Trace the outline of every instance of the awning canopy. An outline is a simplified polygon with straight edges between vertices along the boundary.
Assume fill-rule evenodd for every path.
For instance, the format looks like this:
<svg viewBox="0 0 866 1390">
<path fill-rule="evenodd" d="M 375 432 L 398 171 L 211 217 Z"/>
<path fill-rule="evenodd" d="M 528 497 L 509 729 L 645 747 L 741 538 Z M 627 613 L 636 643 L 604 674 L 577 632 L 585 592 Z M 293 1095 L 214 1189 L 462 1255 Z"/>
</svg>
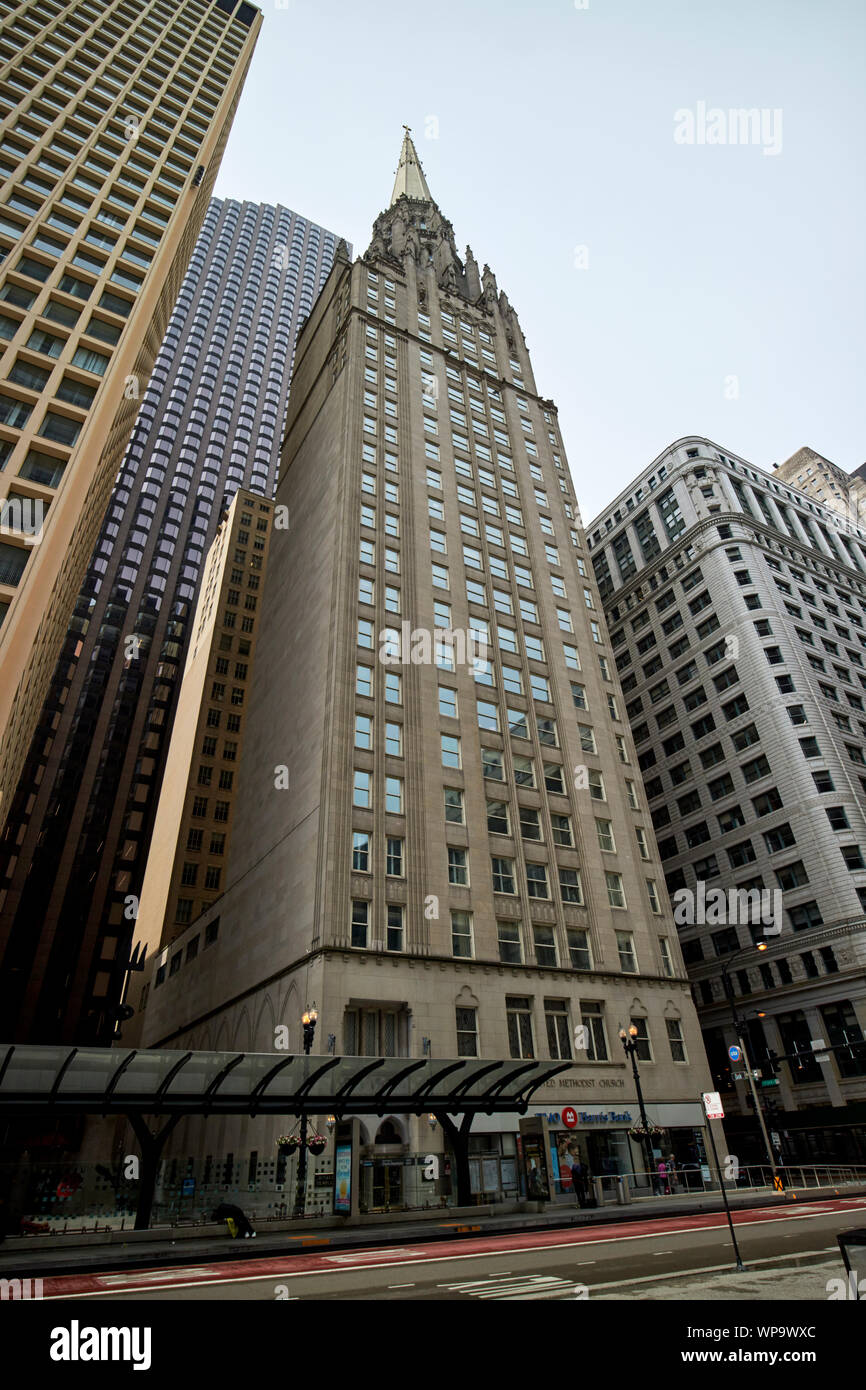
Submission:
<svg viewBox="0 0 866 1390">
<path fill-rule="evenodd" d="M 413 1113 L 466 1114 L 526 1111 L 532 1093 L 549 1079 L 572 1066 L 571 1060 L 386 1058 L 125 1049 L 0 1044 L 0 1116 L 61 1112 L 170 1115 L 334 1113 L 337 1117 L 359 1114 Z"/>
</svg>

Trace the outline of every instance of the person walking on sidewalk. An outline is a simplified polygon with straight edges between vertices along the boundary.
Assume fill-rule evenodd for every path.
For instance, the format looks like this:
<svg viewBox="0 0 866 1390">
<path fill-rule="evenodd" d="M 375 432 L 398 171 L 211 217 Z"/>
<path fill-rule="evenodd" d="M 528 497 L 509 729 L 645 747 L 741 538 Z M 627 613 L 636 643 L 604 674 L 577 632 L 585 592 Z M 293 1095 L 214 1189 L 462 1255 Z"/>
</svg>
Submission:
<svg viewBox="0 0 866 1390">
<path fill-rule="evenodd" d="M 588 1207 L 588 1192 L 589 1174 L 585 1164 L 577 1154 L 571 1168 L 572 1183 L 579 1207 L 584 1208 Z"/>
</svg>

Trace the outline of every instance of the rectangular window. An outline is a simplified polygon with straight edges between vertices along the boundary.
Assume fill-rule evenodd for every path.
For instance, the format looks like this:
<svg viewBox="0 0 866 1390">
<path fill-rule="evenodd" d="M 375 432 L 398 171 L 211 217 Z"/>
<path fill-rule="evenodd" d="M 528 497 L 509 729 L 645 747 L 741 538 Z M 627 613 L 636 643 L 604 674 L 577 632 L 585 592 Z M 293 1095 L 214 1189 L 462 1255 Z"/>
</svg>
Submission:
<svg viewBox="0 0 866 1390">
<path fill-rule="evenodd" d="M 402 951 L 404 934 L 404 909 L 403 905 L 389 904 L 386 907 L 387 918 L 386 929 L 386 949 L 392 951 Z"/>
<path fill-rule="evenodd" d="M 369 835 L 365 832 L 353 832 L 352 857 L 352 871 L 369 872 Z"/>
<path fill-rule="evenodd" d="M 447 850 L 448 862 L 448 880 L 450 884 L 469 887 L 468 853 L 466 849 L 448 846 Z"/>
<path fill-rule="evenodd" d="M 465 1008 L 457 1007 L 456 1012 L 457 1057 L 478 1057 L 477 1009 L 472 1008 Z"/>
<path fill-rule="evenodd" d="M 463 911 L 451 911 L 452 953 L 455 957 L 471 958 L 473 954 L 471 914 Z"/>
<path fill-rule="evenodd" d="M 616 939 L 620 968 L 625 973 L 637 973 L 638 967 L 634 947 L 634 939 L 631 933 L 620 931 L 616 931 Z"/>
<path fill-rule="evenodd" d="M 351 927 L 351 947 L 366 948 L 369 918 L 369 902 L 365 900 L 353 900 L 352 904 Z"/>
<path fill-rule="evenodd" d="M 549 899 L 549 894 L 546 865 L 539 863 L 526 863 L 527 890 L 529 897 L 534 898 Z"/>
<path fill-rule="evenodd" d="M 532 1026 L 531 1003 L 529 997 L 506 997 L 506 1006 L 507 1026 L 510 1056 L 532 1060 L 535 1056 Z"/>
<path fill-rule="evenodd" d="M 514 868 L 514 861 L 508 858 L 492 857 L 491 861 L 492 869 L 493 888 L 494 892 L 513 895 L 515 891 Z"/>
<path fill-rule="evenodd" d="M 522 960 L 522 953 L 520 927 L 520 923 L 516 921 L 497 919 L 497 927 L 499 958 L 502 963 L 520 964 Z"/>
</svg>

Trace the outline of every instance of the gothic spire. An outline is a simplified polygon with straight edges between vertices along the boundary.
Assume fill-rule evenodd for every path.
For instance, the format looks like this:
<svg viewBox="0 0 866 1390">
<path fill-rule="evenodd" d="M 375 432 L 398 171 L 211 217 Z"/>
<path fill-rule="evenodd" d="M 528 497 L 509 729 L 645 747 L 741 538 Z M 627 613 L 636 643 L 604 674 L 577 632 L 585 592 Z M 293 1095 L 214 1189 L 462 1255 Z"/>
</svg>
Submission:
<svg viewBox="0 0 866 1390">
<path fill-rule="evenodd" d="M 410 127 L 404 126 L 405 133 L 390 203 L 392 207 L 401 195 L 405 194 L 411 198 L 433 201 L 423 173 L 415 147 L 410 135 Z"/>
</svg>

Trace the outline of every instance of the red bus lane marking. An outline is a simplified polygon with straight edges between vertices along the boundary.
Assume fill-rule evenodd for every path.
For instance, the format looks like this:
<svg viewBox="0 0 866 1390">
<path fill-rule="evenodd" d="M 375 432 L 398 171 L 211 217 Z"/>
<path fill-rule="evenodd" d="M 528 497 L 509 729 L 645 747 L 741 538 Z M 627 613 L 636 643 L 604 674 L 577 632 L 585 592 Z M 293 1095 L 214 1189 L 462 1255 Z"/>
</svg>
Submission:
<svg viewBox="0 0 866 1390">
<path fill-rule="evenodd" d="M 623 1223 L 607 1228 L 604 1235 L 590 1227 L 572 1231 L 529 1232 L 459 1241 L 450 1240 L 415 1246 L 369 1248 L 337 1254 L 279 1255 L 215 1265 L 81 1275 L 47 1276 L 44 1280 L 44 1298 L 91 1297 L 140 1289 L 227 1282 L 249 1282 L 275 1275 L 283 1279 L 363 1268 L 389 1268 L 413 1263 L 431 1263 L 490 1255 L 574 1247 L 692 1233 L 726 1227 L 725 1213 L 707 1213 L 692 1217 L 660 1218 Z M 866 1208 L 866 1200 L 850 1198 L 802 1207 L 746 1209 L 733 1214 L 737 1226 L 808 1219 L 853 1207 Z"/>
</svg>

